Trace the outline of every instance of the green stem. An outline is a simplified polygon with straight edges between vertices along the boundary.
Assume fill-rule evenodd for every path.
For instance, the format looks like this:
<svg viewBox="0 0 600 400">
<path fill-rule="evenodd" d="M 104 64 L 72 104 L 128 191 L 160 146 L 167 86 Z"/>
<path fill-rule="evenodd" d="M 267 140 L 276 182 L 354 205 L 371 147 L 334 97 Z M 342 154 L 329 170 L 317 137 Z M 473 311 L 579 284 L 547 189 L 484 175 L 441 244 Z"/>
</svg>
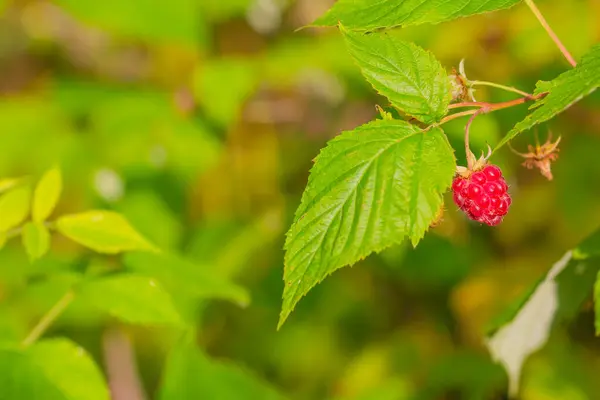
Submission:
<svg viewBox="0 0 600 400">
<path fill-rule="evenodd" d="M 61 315 L 74 299 L 75 295 L 73 290 L 68 290 L 55 304 L 40 320 L 37 325 L 33 328 L 25 339 L 21 343 L 23 347 L 27 347 L 36 342 L 45 332 L 54 321 Z"/>
<path fill-rule="evenodd" d="M 525 0 L 525 2 L 530 9 L 536 17 L 540 23 L 557 46 L 563 55 L 571 65 L 571 66 L 576 67 L 577 63 L 573 57 L 560 40 L 556 34 L 552 29 L 533 1 L 534 0 Z"/>
<path fill-rule="evenodd" d="M 469 83 L 474 86 L 488 86 L 493 87 L 507 91 L 519 94 L 519 95 L 527 97 L 527 96 L 531 97 L 532 95 L 526 92 L 520 90 L 513 87 L 508 86 L 492 82 L 485 81 L 481 81 L 475 80 L 477 81 L 470 81 Z"/>
</svg>

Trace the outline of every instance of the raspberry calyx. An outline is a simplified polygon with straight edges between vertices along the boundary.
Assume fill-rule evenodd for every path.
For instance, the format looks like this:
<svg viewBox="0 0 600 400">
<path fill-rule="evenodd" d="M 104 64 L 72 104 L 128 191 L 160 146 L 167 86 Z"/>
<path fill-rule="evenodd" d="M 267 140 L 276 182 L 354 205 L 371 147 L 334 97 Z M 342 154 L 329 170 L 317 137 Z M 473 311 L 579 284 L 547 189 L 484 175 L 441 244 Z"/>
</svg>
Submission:
<svg viewBox="0 0 600 400">
<path fill-rule="evenodd" d="M 492 226 L 495 226 L 502 222 L 503 218 L 507 213 L 512 201 L 510 196 L 507 191 L 508 186 L 499 167 L 491 164 L 487 164 L 478 169 L 473 171 L 467 170 L 457 175 L 454 179 L 452 185 L 453 199 L 457 206 L 472 220 Z"/>
</svg>

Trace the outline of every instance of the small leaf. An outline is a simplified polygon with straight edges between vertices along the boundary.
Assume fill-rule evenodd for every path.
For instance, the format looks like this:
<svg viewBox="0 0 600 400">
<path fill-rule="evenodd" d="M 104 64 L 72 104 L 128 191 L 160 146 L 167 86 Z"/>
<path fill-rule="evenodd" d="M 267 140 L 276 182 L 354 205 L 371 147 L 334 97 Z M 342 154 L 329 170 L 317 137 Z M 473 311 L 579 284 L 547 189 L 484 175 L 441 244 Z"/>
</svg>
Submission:
<svg viewBox="0 0 600 400">
<path fill-rule="evenodd" d="M 213 119 L 218 123 L 225 127 L 231 126 L 240 116 L 244 104 L 258 85 L 258 75 L 255 64 L 246 59 L 219 59 L 206 62 L 195 72 L 194 81 L 194 88 L 195 96 L 206 112 L 207 116 Z"/>
<path fill-rule="evenodd" d="M 395 107 L 425 123 L 431 123 L 439 121 L 447 112 L 447 108 L 452 98 L 450 82 L 447 77 L 447 73 L 436 58 L 430 53 L 412 43 L 403 41 L 391 34 L 383 33 L 364 34 L 351 32 L 339 26 L 346 39 L 347 47 L 361 69 L 365 77 L 379 93 L 387 97 Z"/>
<path fill-rule="evenodd" d="M 47 376 L 54 386 L 62 392 L 66 399 L 73 400 L 106 400 L 110 399 L 108 388 L 100 371 L 92 359 L 83 348 L 66 339 L 58 339 L 46 340 L 36 343 L 25 351 L 31 362 Z"/>
<path fill-rule="evenodd" d="M 370 30 L 400 26 L 416 25 L 426 23 L 436 23 L 502 9 L 506 9 L 520 2 L 520 0 L 468 0 L 452 1 L 426 0 L 338 0 L 328 12 L 314 22 L 312 26 L 335 26 L 340 22 L 351 29 L 362 30 Z"/>
<path fill-rule="evenodd" d="M 177 292 L 182 291 L 198 299 L 204 299 L 219 298 L 233 301 L 243 306 L 247 305 L 250 300 L 250 296 L 246 289 L 218 276 L 216 270 L 212 273 L 204 267 L 196 265 L 188 261 L 175 256 L 162 253 L 141 252 L 128 254 L 125 258 L 125 264 L 131 269 L 137 272 L 157 277 L 167 287 Z"/>
<path fill-rule="evenodd" d="M 0 194 L 5 192 L 17 186 L 22 183 L 23 183 L 24 178 L 3 178 L 5 179 L 0 179 Z"/>
<path fill-rule="evenodd" d="M 42 222 L 48 218 L 56 206 L 62 190 L 62 176 L 59 168 L 55 167 L 44 174 L 40 180 L 34 191 L 32 211 L 32 217 L 34 221 Z"/>
<path fill-rule="evenodd" d="M 90 281 L 83 284 L 78 291 L 80 297 L 89 303 L 115 317 L 131 323 L 148 324 L 165 324 L 178 325 L 182 322 L 173 304 L 170 296 L 156 279 L 134 274 L 120 274 Z"/>
<path fill-rule="evenodd" d="M 265 382 L 252 374 L 234 365 L 210 360 L 189 338 L 178 344 L 172 349 L 167 361 L 158 399 L 164 400 L 181 399 L 225 399 L 248 400 L 277 400 L 284 398 Z"/>
<path fill-rule="evenodd" d="M 424 131 L 403 121 L 380 120 L 343 133 L 328 143 L 316 160 L 294 222 L 287 235 L 284 274 L 285 285 L 279 326 L 281 326 L 302 296 L 328 275 L 341 267 L 354 263 L 372 253 L 401 242 L 408 236 L 414 247 L 424 235 L 443 203 L 442 194 L 450 186 L 456 167 L 453 151 L 440 128 Z"/>
<path fill-rule="evenodd" d="M 29 186 L 22 186 L 12 189 L 1 197 L 0 198 L 0 232 L 5 232 L 20 225 L 26 218 L 29 213 L 30 207 L 31 190 Z"/>
<path fill-rule="evenodd" d="M 22 236 L 23 244 L 31 262 L 32 262 L 44 256 L 48 252 L 50 245 L 50 233 L 44 224 L 39 222 L 28 222 L 23 229 Z"/>
<path fill-rule="evenodd" d="M 100 253 L 114 254 L 126 251 L 143 250 L 151 250 L 152 246 L 139 233 L 133 229 L 127 220 L 120 214 L 109 211 L 89 211 L 83 213 L 64 216 L 57 220 L 57 229 L 60 233 L 74 241 Z"/>
<path fill-rule="evenodd" d="M 550 82 L 539 81 L 533 94 L 538 95 L 548 92 L 549 94 L 541 99 L 536 101 L 529 109 L 535 109 L 522 121 L 517 124 L 502 140 L 496 147 L 495 151 L 517 136 L 521 132 L 527 130 L 554 117 L 568 108 L 585 96 L 589 95 L 600 86 L 600 45 L 596 45 L 587 53 L 582 58 L 580 63 L 574 68 L 565 72 Z"/>
</svg>

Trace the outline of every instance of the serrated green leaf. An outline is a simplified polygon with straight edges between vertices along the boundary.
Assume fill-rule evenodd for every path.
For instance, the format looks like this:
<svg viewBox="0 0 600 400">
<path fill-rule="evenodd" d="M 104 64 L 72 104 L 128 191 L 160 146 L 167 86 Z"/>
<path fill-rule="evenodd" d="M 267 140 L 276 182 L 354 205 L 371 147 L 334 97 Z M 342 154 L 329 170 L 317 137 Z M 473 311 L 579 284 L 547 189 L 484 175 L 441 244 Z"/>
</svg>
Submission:
<svg viewBox="0 0 600 400">
<path fill-rule="evenodd" d="M 328 275 L 339 268 L 354 263 L 372 253 L 401 242 L 407 236 L 415 247 L 436 217 L 443 203 L 442 195 L 451 183 L 456 167 L 453 151 L 441 129 L 435 128 L 425 131 L 404 121 L 379 120 L 343 133 L 328 143 L 316 160 L 294 222 L 287 235 L 284 274 L 285 285 L 279 325 L 280 327 L 302 296 Z"/>
<path fill-rule="evenodd" d="M 0 348 L 0 398 L 14 400 L 28 399 L 53 400 L 109 400 L 109 395 L 107 386 L 98 368 L 85 350 L 66 339 L 42 340 L 28 348 Z"/>
<path fill-rule="evenodd" d="M 144 276 L 126 273 L 102 278 L 83 283 L 78 289 L 78 296 L 92 305 L 115 317 L 131 323 L 146 324 L 160 324 L 181 325 L 181 319 L 173 304 L 171 297 L 158 280 Z"/>
<path fill-rule="evenodd" d="M 151 250 L 152 246 L 138 232 L 134 230 L 126 219 L 121 214 L 109 211 L 104 211 L 99 210 L 64 216 L 58 219 L 56 225 L 59 232 L 72 240 L 96 251 L 102 253 L 114 254 L 126 251 L 143 250 Z"/>
<path fill-rule="evenodd" d="M 434 55 L 412 43 L 401 40 L 392 34 L 384 33 L 363 34 L 351 32 L 340 26 L 341 30 L 345 37 L 349 52 L 353 56 L 365 77 L 379 93 L 387 97 L 394 106 L 406 113 L 425 123 L 431 123 L 439 121 L 447 112 L 447 108 L 452 98 L 450 83 L 446 72 Z"/>
<path fill-rule="evenodd" d="M 237 366 L 211 360 L 193 343 L 188 339 L 179 343 L 172 349 L 167 361 L 161 385 L 159 399 L 163 400 L 182 399 L 263 400 L 278 400 L 284 398 L 265 382 Z"/>
<path fill-rule="evenodd" d="M 43 223 L 37 222 L 29 222 L 23 227 L 22 238 L 23 244 L 31 262 L 35 261 L 43 256 L 48 252 L 50 245 L 50 234 L 47 227 Z"/>
<path fill-rule="evenodd" d="M 348 28 L 359 30 L 370 30 L 400 26 L 416 25 L 426 23 L 437 23 L 454 19 L 507 8 L 517 4 L 521 0 L 457 0 L 440 2 L 439 0 L 338 0 L 330 10 L 314 22 L 312 26 L 335 26 L 340 22 Z"/>
<path fill-rule="evenodd" d="M 40 341 L 27 349 L 26 353 L 32 364 L 39 368 L 42 372 L 63 395 L 67 400 L 106 400 L 110 399 L 108 388 L 100 371 L 92 359 L 83 348 L 68 340 L 63 338 Z"/>
<path fill-rule="evenodd" d="M 42 222 L 48 218 L 56 206 L 62 190 L 62 176 L 59 168 L 55 167 L 44 174 L 40 180 L 34 191 L 32 210 L 32 217 L 34 221 Z"/>
<path fill-rule="evenodd" d="M 536 86 L 535 95 L 539 95 L 548 91 L 549 94 L 534 103 L 530 108 L 534 110 L 522 121 L 517 124 L 502 140 L 496 147 L 495 151 L 517 136 L 518 134 L 552 118 L 565 110 L 585 96 L 589 95 L 600 86 L 600 45 L 596 45 L 587 53 L 582 58 L 580 63 L 574 68 L 560 75 L 555 79 L 549 82 L 539 81 Z"/>
<path fill-rule="evenodd" d="M 21 186 L 11 190 L 0 197 L 0 232 L 5 232 L 21 224 L 26 218 L 29 213 L 30 207 L 31 190 L 29 186 Z"/>
</svg>

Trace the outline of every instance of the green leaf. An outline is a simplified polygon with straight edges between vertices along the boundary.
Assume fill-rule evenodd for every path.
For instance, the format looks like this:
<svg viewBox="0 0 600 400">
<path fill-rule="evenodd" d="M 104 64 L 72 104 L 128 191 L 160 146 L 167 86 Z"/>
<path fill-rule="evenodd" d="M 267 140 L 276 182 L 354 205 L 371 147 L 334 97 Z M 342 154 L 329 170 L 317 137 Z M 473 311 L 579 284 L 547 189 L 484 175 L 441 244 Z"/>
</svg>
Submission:
<svg viewBox="0 0 600 400">
<path fill-rule="evenodd" d="M 29 213 L 30 207 L 31 190 L 29 186 L 22 186 L 12 189 L 1 197 L 0 198 L 0 232 L 5 232 L 21 224 L 26 218 Z"/>
<path fill-rule="evenodd" d="M 168 293 L 156 279 L 134 274 L 126 273 L 97 279 L 82 284 L 77 293 L 83 300 L 115 317 L 131 323 L 146 324 L 166 324 L 177 325 L 181 324 L 181 319 L 173 304 L 171 297 Z"/>
<path fill-rule="evenodd" d="M 216 271 L 211 271 L 176 256 L 163 253 L 138 252 L 128 254 L 125 258 L 125 265 L 136 272 L 157 277 L 163 284 L 173 292 L 183 292 L 199 299 L 207 299 L 216 298 L 230 300 L 245 307 L 250 302 L 250 296 L 246 289 L 218 276 Z"/>
<path fill-rule="evenodd" d="M 588 255 L 574 250 L 566 253 L 550 270 L 534 289 L 529 291 L 530 295 L 525 301 L 520 300 L 520 309 L 502 326 L 489 337 L 486 344 L 494 359 L 501 363 L 508 372 L 509 380 L 509 391 L 512 396 L 518 392 L 522 366 L 529 356 L 544 346 L 549 338 L 552 327 L 558 322 L 574 318 L 579 312 L 582 305 L 593 289 L 595 294 L 595 299 L 600 300 L 598 290 L 598 282 L 594 288 L 593 282 L 600 269 L 600 258 L 597 253 Z M 599 230 L 582 243 L 589 245 L 600 237 Z M 600 310 L 596 300 L 597 322 Z"/>
<path fill-rule="evenodd" d="M 23 183 L 24 178 L 2 178 L 4 179 L 0 179 L 0 194 L 5 192 Z"/>
<path fill-rule="evenodd" d="M 98 368 L 85 350 L 66 339 L 54 339 L 41 341 L 26 349 L 18 348 L 6 348 L 0 349 L 0 398 L 13 400 L 28 399 L 59 400 L 106 400 L 110 398 L 106 384 Z"/>
<path fill-rule="evenodd" d="M 257 400 L 275 400 L 284 398 L 264 382 L 250 373 L 236 366 L 211 360 L 194 344 L 189 340 L 185 340 L 175 346 L 168 357 L 161 385 L 159 399 L 163 400 L 182 399 L 214 399 Z"/>
<path fill-rule="evenodd" d="M 62 178 L 60 169 L 56 167 L 46 172 L 40 180 L 34 191 L 32 211 L 32 217 L 34 221 L 42 222 L 48 218 L 56 206 L 62 190 Z"/>
<path fill-rule="evenodd" d="M 54 386 L 58 388 L 67 399 L 80 400 L 106 400 L 110 399 L 108 388 L 100 371 L 92 359 L 83 348 L 66 339 L 42 340 L 26 350 L 31 362 L 47 376 Z"/>
<path fill-rule="evenodd" d="M 454 1 L 424 0 L 338 0 L 330 10 L 314 22 L 312 26 L 334 26 L 341 23 L 351 29 L 362 30 L 369 30 L 421 24 L 426 23 L 437 23 L 454 19 L 507 8 L 517 4 L 521 0 L 466 0 Z"/>
<path fill-rule="evenodd" d="M 101 211 L 99 210 L 64 216 L 57 220 L 57 229 L 60 233 L 74 241 L 100 253 L 114 254 L 126 251 L 143 250 L 151 250 L 152 246 L 137 232 L 121 214 L 109 211 Z"/>
<path fill-rule="evenodd" d="M 50 233 L 44 224 L 39 222 L 28 222 L 23 229 L 22 236 L 23 244 L 31 262 L 32 262 L 44 256 L 48 252 L 50 245 Z"/>
<path fill-rule="evenodd" d="M 189 44 L 195 44 L 200 38 L 201 24 L 197 0 L 172 0 L 167 2 L 152 0 L 106 0 L 99 2 L 83 2 L 79 0 L 57 0 L 57 4 L 76 17 L 102 28 L 118 34 L 152 40 L 173 41 Z"/>
<path fill-rule="evenodd" d="M 450 83 L 446 72 L 433 54 L 411 43 L 403 41 L 391 34 L 383 33 L 364 34 L 351 32 L 339 26 L 346 39 L 347 47 L 361 69 L 365 77 L 379 93 L 387 97 L 395 107 L 425 123 L 431 123 L 439 121 L 447 112 L 447 108 L 452 98 Z"/>
<path fill-rule="evenodd" d="M 587 53 L 582 58 L 576 67 L 563 73 L 553 80 L 549 82 L 539 81 L 536 86 L 535 95 L 539 95 L 548 91 L 549 94 L 534 103 L 530 108 L 534 110 L 522 121 L 517 124 L 502 140 L 496 147 L 497 150 L 515 137 L 521 132 L 529 129 L 552 118 L 565 110 L 585 96 L 589 95 L 600 86 L 600 45 L 596 45 Z"/>
<path fill-rule="evenodd" d="M 30 358 L 19 349 L 15 348 L 2 348 L 0 351 L 0 387 L 2 399 L 11 400 L 39 399 L 48 400 L 70 400 L 53 383 L 40 368 L 35 365 Z"/>
<path fill-rule="evenodd" d="M 450 186 L 456 167 L 453 151 L 441 129 L 435 128 L 426 131 L 400 120 L 379 120 L 344 133 L 331 141 L 316 159 L 301 204 L 296 213 L 294 222 L 287 235 L 284 274 L 285 285 L 279 326 L 281 326 L 300 298 L 325 277 L 339 268 L 354 263 L 372 253 L 401 242 L 407 236 L 415 247 L 436 217 L 443 204 L 442 194 Z"/>
</svg>

